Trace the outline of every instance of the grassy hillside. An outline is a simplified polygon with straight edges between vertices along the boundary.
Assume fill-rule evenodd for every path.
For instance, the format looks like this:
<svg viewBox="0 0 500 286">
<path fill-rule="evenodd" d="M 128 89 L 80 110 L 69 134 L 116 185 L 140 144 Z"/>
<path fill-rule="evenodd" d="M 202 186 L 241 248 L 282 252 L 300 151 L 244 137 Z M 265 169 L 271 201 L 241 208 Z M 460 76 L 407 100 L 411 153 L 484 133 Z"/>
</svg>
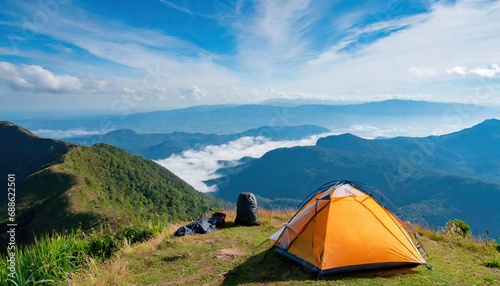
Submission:
<svg viewBox="0 0 500 286">
<path fill-rule="evenodd" d="M 266 252 L 273 243 L 266 238 L 279 229 L 290 217 L 293 213 L 280 211 L 260 211 L 259 216 L 262 225 L 254 227 L 235 227 L 232 223 L 235 216 L 235 212 L 228 212 L 228 223 L 225 228 L 219 228 L 208 234 L 175 238 L 171 235 L 179 225 L 173 225 L 156 238 L 138 245 L 124 249 L 113 259 L 103 264 L 93 264 L 91 268 L 69 276 L 68 281 L 72 285 L 262 285 L 413 285 L 498 285 L 500 281 L 500 253 L 494 248 L 494 244 L 477 241 L 469 237 L 450 236 L 425 229 L 418 229 L 428 253 L 427 261 L 434 269 L 430 270 L 423 266 L 409 269 L 405 268 L 356 272 L 326 276 L 318 279 L 317 274 L 310 271 L 273 251 L 263 260 Z"/>
<path fill-rule="evenodd" d="M 171 172 L 155 163 L 142 157 L 131 155 L 121 149 L 103 144 L 98 144 L 91 147 L 79 147 L 74 149 L 67 155 L 63 164 L 57 166 L 59 170 L 74 174 L 84 179 L 75 192 L 75 207 L 90 209 L 103 214 L 116 213 L 116 217 L 129 218 L 147 218 L 154 214 L 166 214 L 173 220 L 193 218 L 217 206 L 222 206 L 221 202 L 198 192 Z"/>
<path fill-rule="evenodd" d="M 32 239 L 33 235 L 53 229 L 60 231 L 80 226 L 84 228 L 92 227 L 104 223 L 113 226 L 126 225 L 134 222 L 145 221 L 157 215 L 171 221 L 190 219 L 210 210 L 223 207 L 223 203 L 198 192 L 169 171 L 153 162 L 138 156 L 133 156 L 118 148 L 102 144 L 89 147 L 73 147 L 64 157 L 63 162 L 29 176 L 19 187 L 18 221 L 23 226 L 18 235 L 22 239 Z"/>
<path fill-rule="evenodd" d="M 100 144 L 89 147 L 71 145 L 58 141 L 39 138 L 14 125 L 8 125 L 14 129 L 0 130 L 1 137 L 10 139 L 2 143 L 10 153 L 3 153 L 2 162 L 5 157 L 7 162 L 13 162 L 4 173 L 16 173 L 16 222 L 18 226 L 16 234 L 18 242 L 31 241 L 39 233 L 68 231 L 75 227 L 86 229 L 100 225 L 121 226 L 144 221 L 159 217 L 165 220 L 172 221 L 191 219 L 213 209 L 221 209 L 225 203 L 200 193 L 169 171 L 155 163 L 140 156 L 134 156 L 121 149 L 107 145 Z M 26 170 L 22 168 L 25 161 L 31 158 L 42 158 L 40 153 L 45 154 L 44 160 L 35 160 L 38 164 L 28 165 Z M 6 216 L 1 216 L 1 227 L 2 243 L 5 235 Z M 1 203 L 0 212 L 6 213 L 7 203 Z M 14 164 L 20 155 L 19 164 Z"/>
</svg>

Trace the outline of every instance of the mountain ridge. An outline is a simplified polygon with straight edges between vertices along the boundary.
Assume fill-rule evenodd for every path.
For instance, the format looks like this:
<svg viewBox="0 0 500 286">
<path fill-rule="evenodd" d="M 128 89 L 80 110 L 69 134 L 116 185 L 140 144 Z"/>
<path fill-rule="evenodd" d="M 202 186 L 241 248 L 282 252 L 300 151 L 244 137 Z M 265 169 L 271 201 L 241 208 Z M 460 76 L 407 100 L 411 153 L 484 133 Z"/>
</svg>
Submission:
<svg viewBox="0 0 500 286">
<path fill-rule="evenodd" d="M 446 219 L 460 218 L 468 222 L 479 232 L 487 230 L 493 235 L 500 235 L 500 227 L 490 222 L 500 219 L 495 211 L 500 201 L 500 138 L 496 135 L 500 129 L 500 121 L 495 119 L 475 126 L 464 131 L 433 137 L 398 137 L 387 139 L 365 139 L 349 134 L 334 135 L 318 139 L 316 146 L 308 146 L 276 149 L 269 152 L 260 158 L 239 166 L 217 171 L 226 176 L 206 182 L 210 184 L 218 184 L 217 196 L 226 199 L 234 199 L 238 193 L 244 191 L 253 192 L 264 200 L 266 204 L 280 206 L 279 200 L 286 198 L 300 200 L 321 185 L 331 180 L 343 179 L 363 182 L 381 190 L 400 207 L 408 210 L 409 216 L 413 220 L 432 227 L 442 226 Z M 486 157 L 476 152 L 467 152 L 455 146 L 453 139 L 457 136 L 472 136 L 473 146 L 465 138 L 457 139 L 466 149 L 475 148 L 479 143 L 489 149 Z M 281 207 L 294 207 L 295 205 L 281 204 Z M 485 135 L 480 138 L 475 131 Z"/>
<path fill-rule="evenodd" d="M 155 160 L 166 158 L 173 154 L 177 154 L 189 149 L 200 149 L 209 145 L 219 145 L 248 136 L 256 137 L 261 136 L 265 137 L 271 140 L 294 140 L 301 139 L 308 136 L 328 132 L 329 130 L 318 126 L 310 125 L 303 125 L 299 126 L 263 126 L 243 131 L 239 133 L 222 135 L 214 134 L 181 132 L 163 133 L 141 134 L 129 129 L 120 129 L 101 135 L 83 136 L 66 138 L 65 140 L 78 144 L 89 145 L 100 143 L 104 143 L 116 146 L 124 149 L 133 154 L 141 155 L 147 158 Z"/>
<path fill-rule="evenodd" d="M 54 230 L 60 232 L 77 227 L 87 229 L 101 225 L 109 225 L 115 227 L 128 224 L 134 221 L 146 221 L 157 216 L 170 221 L 185 220 L 203 215 L 207 211 L 223 208 L 226 203 L 200 193 L 168 170 L 155 163 L 140 156 L 134 156 L 119 148 L 103 144 L 96 144 L 90 147 L 74 145 L 51 139 L 38 138 L 23 128 L 3 122 L 0 129 L 0 138 L 9 138 L 2 141 L 2 162 L 15 162 L 20 153 L 28 159 L 39 154 L 38 144 L 44 149 L 48 148 L 50 156 L 27 169 L 28 174 L 22 176 L 17 174 L 24 164 L 24 160 L 17 160 L 17 165 L 2 166 L 2 174 L 14 173 L 16 177 L 16 221 L 18 225 L 16 236 L 19 242 L 32 240 L 35 235 Z M 1 219 L 2 227 L 2 238 L 5 238 L 6 217 Z M 7 203 L 1 203 L 0 211 L 7 213 Z M 53 147 L 61 145 L 65 148 Z"/>
<path fill-rule="evenodd" d="M 26 129 L 7 121 L 0 121 L 0 156 L 2 159 L 0 163 L 0 173 L 4 174 L 11 173 L 15 173 L 18 179 L 24 179 L 30 174 L 39 170 L 43 166 L 48 166 L 54 163 L 60 159 L 60 155 L 70 148 L 72 144 L 57 140 L 39 138 L 31 132 Z M 12 141 L 22 141 L 25 147 L 22 149 Z M 12 156 L 13 153 L 17 156 Z"/>
</svg>

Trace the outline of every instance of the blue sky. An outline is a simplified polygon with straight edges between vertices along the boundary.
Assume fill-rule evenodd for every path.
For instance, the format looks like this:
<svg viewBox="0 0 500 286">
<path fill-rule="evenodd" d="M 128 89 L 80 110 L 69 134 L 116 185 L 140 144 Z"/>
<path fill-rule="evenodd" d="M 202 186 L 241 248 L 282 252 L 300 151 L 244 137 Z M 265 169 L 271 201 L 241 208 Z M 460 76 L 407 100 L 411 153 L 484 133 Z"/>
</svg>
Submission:
<svg viewBox="0 0 500 286">
<path fill-rule="evenodd" d="M 0 0 L 0 112 L 49 112 L 53 114 L 72 112 L 118 113 L 177 108 L 205 104 L 225 104 L 258 103 L 270 98 L 317 99 L 346 102 L 376 101 L 393 98 L 500 105 L 500 16 L 500 1 L 322 1 L 256 1 L 240 0 L 178 1 L 156 0 L 105 1 L 51 0 L 30 1 Z"/>
</svg>

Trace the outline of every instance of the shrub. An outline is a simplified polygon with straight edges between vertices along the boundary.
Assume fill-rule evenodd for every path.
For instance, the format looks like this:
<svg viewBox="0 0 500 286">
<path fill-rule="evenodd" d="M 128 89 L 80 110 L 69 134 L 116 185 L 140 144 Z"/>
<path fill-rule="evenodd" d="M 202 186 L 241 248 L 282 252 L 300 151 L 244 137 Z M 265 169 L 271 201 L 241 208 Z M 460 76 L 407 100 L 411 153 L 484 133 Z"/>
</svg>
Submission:
<svg viewBox="0 0 500 286">
<path fill-rule="evenodd" d="M 500 269 L 500 256 L 497 256 L 487 261 L 483 264 L 487 267 L 492 268 L 496 268 Z"/>
<path fill-rule="evenodd" d="M 103 261 L 109 258 L 123 246 L 124 239 L 128 239 L 129 243 L 141 242 L 153 238 L 154 232 L 150 226 L 142 226 L 140 227 L 130 227 L 122 229 L 115 235 L 110 233 L 104 234 L 102 228 L 100 233 L 95 232 L 87 237 L 78 230 L 72 231 L 66 235 L 41 235 L 33 244 L 21 246 L 15 250 L 16 260 L 15 277 L 3 280 L 3 278 L 8 276 L 8 266 L 10 265 L 5 256 L 0 259 L 0 275 L 3 283 L 10 283 L 14 285 L 57 285 L 62 284 L 67 274 L 86 267 L 88 262 L 88 257 Z M 0 254 L 5 255 L 1 251 Z"/>
<path fill-rule="evenodd" d="M 148 240 L 154 236 L 153 230 L 145 227 L 128 227 L 122 229 L 117 232 L 116 237 L 121 240 L 126 239 L 130 245 L 131 244 L 138 242 L 142 242 Z"/>
<path fill-rule="evenodd" d="M 447 222 L 445 228 L 444 232 L 447 234 L 452 235 L 460 235 L 464 237 L 468 235 L 470 232 L 470 226 L 462 220 L 455 219 Z"/>
<path fill-rule="evenodd" d="M 87 246 L 86 253 L 90 256 L 94 258 L 98 258 L 102 260 L 109 258 L 114 253 L 119 250 L 121 246 L 112 235 L 108 234 L 101 235 L 91 238 Z"/>
</svg>

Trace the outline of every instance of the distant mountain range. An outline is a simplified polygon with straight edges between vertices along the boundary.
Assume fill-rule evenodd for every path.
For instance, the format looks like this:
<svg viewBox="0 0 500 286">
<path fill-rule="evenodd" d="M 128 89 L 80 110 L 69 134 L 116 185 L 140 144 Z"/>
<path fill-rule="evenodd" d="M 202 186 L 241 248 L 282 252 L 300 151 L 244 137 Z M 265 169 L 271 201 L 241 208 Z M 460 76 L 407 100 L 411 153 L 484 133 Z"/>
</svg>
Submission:
<svg viewBox="0 0 500 286">
<path fill-rule="evenodd" d="M 470 128 L 440 136 L 416 137 L 403 137 L 367 140 L 348 133 L 319 139 L 315 146 L 274 149 L 258 159 L 242 158 L 239 165 L 218 170 L 222 177 L 206 183 L 218 185 L 217 197 L 234 202 L 240 192 L 254 192 L 262 206 L 293 207 L 317 187 L 330 180 L 343 179 L 364 182 L 377 188 L 404 210 L 410 220 L 436 228 L 443 227 L 447 220 L 457 218 L 468 222 L 476 233 L 482 234 L 486 230 L 495 238 L 500 236 L 499 212 L 500 198 L 500 120 L 490 119 Z M 78 226 L 89 227 L 101 224 L 119 225 L 161 214 L 172 220 L 194 218 L 210 210 L 224 208 L 225 202 L 198 192 L 169 171 L 144 157 L 159 158 L 189 148 L 199 148 L 208 144 L 221 144 L 245 136 L 267 136 L 277 140 L 294 139 L 327 131 L 319 126 L 293 126 L 281 127 L 273 125 L 225 135 L 179 132 L 160 134 L 140 134 L 131 130 L 117 130 L 101 136 L 72 138 L 73 142 L 90 146 L 80 146 L 56 140 L 40 138 L 23 128 L 9 122 L 0 122 L 0 174 L 16 173 L 16 205 L 20 239 L 30 239 L 33 235 L 48 229 L 62 230 Z M 6 212 L 6 197 L 0 197 L 0 212 Z M 124 150 L 107 144 L 117 145 L 143 157 L 131 155 Z M 5 216 L 0 222 L 3 228 L 6 224 Z M 6 186 L 6 176 L 2 175 L 2 181 Z M 0 228 L 0 235 L 6 235 Z M 214 110 L 206 106 L 206 111 Z"/>
<path fill-rule="evenodd" d="M 7 174 L 15 174 L 16 182 L 16 222 L 18 226 L 16 236 L 19 242 L 32 239 L 34 234 L 53 230 L 62 231 L 76 227 L 87 228 L 104 224 L 112 226 L 123 225 L 148 219 L 159 215 L 172 221 L 189 219 L 203 215 L 207 211 L 224 208 L 225 203 L 198 192 L 168 170 L 151 161 L 139 156 L 134 156 L 121 149 L 109 145 L 97 144 L 91 147 L 79 146 L 55 140 L 39 138 L 25 129 L 3 120 L 0 124 L 0 154 L 1 160 L 0 169 L 3 185 L 7 186 Z M 2 216 L 0 221 L 1 229 L 1 241 L 5 241 L 6 216 Z M 0 196 L 0 212 L 7 213 L 7 196 Z"/>
<path fill-rule="evenodd" d="M 124 149 L 133 154 L 141 155 L 150 159 L 163 159 L 168 157 L 173 154 L 177 154 L 189 149 L 199 149 L 209 145 L 220 145 L 247 136 L 262 136 L 274 140 L 295 140 L 317 134 L 328 132 L 329 130 L 321 127 L 309 125 L 301 126 L 265 126 L 244 131 L 240 133 L 223 135 L 198 133 L 177 132 L 162 134 L 163 133 L 143 134 L 139 134 L 129 129 L 123 129 L 114 131 L 101 135 L 94 135 L 65 138 L 66 141 L 78 144 L 89 146 L 98 143 L 103 143 L 112 145 Z"/>
<path fill-rule="evenodd" d="M 28 119 L 22 120 L 16 119 L 14 122 L 34 131 L 39 130 L 82 130 L 88 132 L 97 132 L 102 134 L 112 130 L 129 129 L 139 133 L 202 132 L 203 133 L 229 134 L 242 132 L 246 130 L 263 126 L 284 126 L 317 125 L 334 131 L 348 129 L 354 125 L 359 126 L 389 126 L 420 131 L 424 134 L 430 134 L 429 130 L 444 128 L 455 128 L 454 130 L 497 116 L 499 110 L 477 105 L 426 102 L 422 101 L 388 100 L 387 101 L 358 104 L 338 105 L 312 104 L 291 106 L 287 104 L 273 103 L 262 105 L 229 105 L 199 106 L 181 109 L 132 114 L 127 112 L 112 114 L 108 116 L 100 116 L 54 119 Z"/>
<path fill-rule="evenodd" d="M 407 137 L 400 137 L 389 139 L 367 140 L 348 134 L 318 139 L 316 146 L 335 150 L 335 151 L 360 155 L 368 155 L 397 158 L 402 163 L 414 169 L 425 169 L 436 170 L 461 175 L 480 178 L 486 181 L 500 183 L 500 120 L 492 119 L 485 121 L 478 125 L 461 131 L 445 135 L 419 138 Z"/>
<path fill-rule="evenodd" d="M 277 149 L 266 153 L 263 157 L 232 168 L 218 170 L 224 177 L 207 182 L 219 186 L 218 196 L 225 199 L 234 200 L 240 192 L 249 191 L 259 196 L 262 203 L 269 206 L 293 206 L 322 184 L 335 179 L 344 179 L 364 182 L 379 189 L 398 205 L 403 208 L 412 220 L 433 227 L 441 227 L 450 219 L 458 218 L 470 223 L 474 230 L 481 233 L 487 230 L 496 237 L 500 237 L 500 214 L 497 209 L 500 204 L 500 121 L 492 119 L 467 129 L 446 135 L 419 138 L 401 137 L 389 139 L 366 140 L 350 134 L 345 134 L 318 139 L 316 146 Z"/>
</svg>

